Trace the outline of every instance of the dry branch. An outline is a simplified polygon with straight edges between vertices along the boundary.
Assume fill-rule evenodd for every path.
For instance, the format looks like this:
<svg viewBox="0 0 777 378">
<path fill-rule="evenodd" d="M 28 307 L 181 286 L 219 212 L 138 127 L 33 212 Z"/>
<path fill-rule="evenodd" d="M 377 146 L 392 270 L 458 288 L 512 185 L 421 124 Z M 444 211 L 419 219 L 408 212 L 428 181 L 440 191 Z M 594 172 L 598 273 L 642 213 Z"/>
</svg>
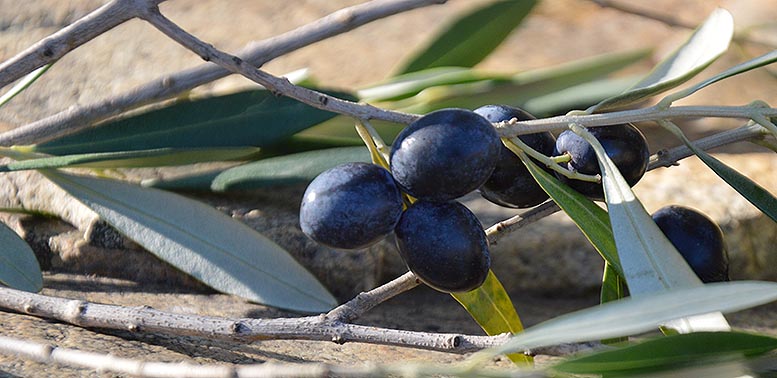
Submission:
<svg viewBox="0 0 777 378">
<path fill-rule="evenodd" d="M 90 127 L 98 122 L 141 106 L 157 102 L 177 96 L 184 92 L 227 76 L 233 72 L 214 64 L 204 64 L 199 66 L 154 80 L 123 94 L 88 105 L 75 107 L 17 128 L 0 135 L 0 145 L 7 146 L 42 142 Z M 259 67 L 273 59 L 314 43 L 352 30 L 370 22 L 429 5 L 445 3 L 445 0 L 375 0 L 339 10 L 320 19 L 287 32 L 261 41 L 252 43 L 235 54 L 250 64 Z M 0 77 L 5 73 L 0 69 Z"/>
<path fill-rule="evenodd" d="M 467 353 L 502 344 L 510 338 L 508 334 L 493 336 L 477 336 L 449 333 L 428 333 L 371 327 L 343 322 L 339 317 L 354 318 L 362 311 L 370 309 L 371 305 L 359 307 L 363 297 L 355 299 L 332 311 L 333 316 L 322 315 L 293 318 L 260 319 L 248 318 L 229 318 L 179 314 L 161 311 L 146 307 L 123 307 L 48 296 L 0 287 L 0 308 L 48 319 L 53 319 L 82 327 L 126 330 L 131 332 L 158 333 L 212 338 L 245 342 L 268 339 L 287 339 L 329 341 L 337 343 L 356 342 L 407 347 L 455 353 Z M 406 274 L 399 279 L 405 283 L 396 284 L 388 283 L 389 288 L 379 287 L 372 296 L 371 303 L 379 303 L 400 292 L 397 287 L 410 288 L 416 286 L 405 284 L 416 280 Z"/>
</svg>

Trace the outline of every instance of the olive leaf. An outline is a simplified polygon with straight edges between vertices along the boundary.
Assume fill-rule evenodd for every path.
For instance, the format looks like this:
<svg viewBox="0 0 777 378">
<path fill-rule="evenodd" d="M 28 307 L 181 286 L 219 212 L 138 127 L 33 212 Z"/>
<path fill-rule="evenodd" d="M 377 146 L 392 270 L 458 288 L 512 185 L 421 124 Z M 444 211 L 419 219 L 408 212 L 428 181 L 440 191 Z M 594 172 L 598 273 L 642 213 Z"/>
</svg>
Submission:
<svg viewBox="0 0 777 378">
<path fill-rule="evenodd" d="M 42 174 L 97 213 L 102 218 L 122 233 L 158 257 L 215 289 L 266 305 L 304 312 L 317 313 L 329 310 L 337 304 L 336 300 L 318 280 L 300 265 L 282 248 L 256 231 L 209 206 L 173 193 L 138 186 L 118 181 L 71 175 L 53 170 L 41 170 Z"/>
<path fill-rule="evenodd" d="M 670 335 L 612 350 L 607 350 L 570 359 L 553 366 L 552 370 L 573 374 L 594 374 L 608 376 L 619 376 L 641 374 L 690 366 L 695 366 L 738 357 L 747 357 L 761 354 L 777 349 L 777 339 L 767 336 L 735 332 L 699 332 L 697 333 Z"/>
<path fill-rule="evenodd" d="M 661 62 L 644 78 L 632 87 L 619 95 L 608 98 L 589 108 L 588 112 L 592 113 L 630 105 L 675 87 L 689 80 L 708 66 L 726 51 L 733 35 L 734 27 L 733 18 L 728 11 L 718 7 L 690 37 L 686 42 Z"/>
<path fill-rule="evenodd" d="M 460 303 L 488 335 L 496 335 L 504 333 L 516 334 L 524 330 L 519 316 L 509 296 L 493 271 L 489 270 L 488 276 L 482 285 L 476 289 L 465 293 L 450 293 Z M 528 364 L 532 363 L 532 358 L 521 353 L 508 354 L 511 360 L 518 364 Z"/>
<path fill-rule="evenodd" d="M 317 109 L 287 97 L 279 97 L 266 90 L 253 90 L 177 103 L 169 106 L 113 121 L 70 135 L 64 136 L 32 147 L 32 151 L 56 155 L 175 148 L 242 147 L 248 146 L 261 147 L 269 146 L 284 140 L 298 132 L 334 117 L 335 113 Z M 338 96 L 350 98 L 347 93 L 334 93 Z"/>
<path fill-rule="evenodd" d="M 230 147 L 226 148 L 164 148 L 149 150 L 125 151 L 97 153 L 91 153 L 33 158 L 28 156 L 23 160 L 0 165 L 0 172 L 7 172 L 36 169 L 59 168 L 89 168 L 96 169 L 152 167 L 191 164 L 201 162 L 236 160 L 249 157 L 258 153 L 259 149 L 255 147 Z M 0 149 L 0 155 L 11 157 L 20 156 L 24 154 L 8 154 Z"/>
<path fill-rule="evenodd" d="M 638 296 L 656 292 L 679 288 L 699 286 L 703 284 L 676 249 L 654 222 L 597 139 L 584 128 L 573 124 L 570 128 L 590 143 L 597 157 L 602 175 L 602 183 L 615 242 L 625 278 L 632 296 Z M 729 330 L 730 328 L 724 317 L 716 313 L 675 321 L 669 326 L 681 332 L 689 332 L 703 330 Z"/>
<path fill-rule="evenodd" d="M 433 67 L 453 66 L 472 67 L 481 61 L 502 43 L 505 39 L 523 20 L 538 2 L 537 0 L 522 0 L 520 1 L 496 1 L 476 9 L 454 21 L 443 30 L 427 45 L 400 67 L 398 73 L 407 73 Z"/>
<path fill-rule="evenodd" d="M 41 271 L 35 255 L 31 247 L 12 230 L 2 222 L 0 222 L 0 262 L 0 283 L 11 288 L 32 292 L 37 292 L 41 290 L 43 286 L 43 280 Z"/>
<path fill-rule="evenodd" d="M 752 307 L 777 300 L 777 283 L 758 281 L 735 281 L 728 282 L 704 284 L 700 286 L 679 288 L 667 291 L 656 292 L 637 297 L 630 297 L 577 311 L 554 318 L 529 328 L 513 337 L 509 342 L 499 347 L 488 349 L 472 357 L 479 361 L 492 357 L 491 356 L 547 346 L 633 335 L 653 330 L 665 323 L 680 317 L 687 317 L 714 312 L 732 312 Z"/>
</svg>

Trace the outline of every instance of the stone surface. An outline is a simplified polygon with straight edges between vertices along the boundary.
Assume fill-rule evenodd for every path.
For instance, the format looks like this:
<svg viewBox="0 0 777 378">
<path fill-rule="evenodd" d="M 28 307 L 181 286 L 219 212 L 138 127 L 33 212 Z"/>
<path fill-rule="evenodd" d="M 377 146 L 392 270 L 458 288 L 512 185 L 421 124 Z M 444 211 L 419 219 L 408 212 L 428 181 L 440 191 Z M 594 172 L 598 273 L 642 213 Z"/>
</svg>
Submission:
<svg viewBox="0 0 777 378">
<path fill-rule="evenodd" d="M 3 214 L 3 220 L 27 238 L 47 271 L 44 294 L 133 306 L 147 305 L 163 310 L 221 316 L 277 317 L 282 313 L 210 291 L 126 240 L 84 237 L 91 226 L 79 230 L 64 221 Z M 0 128 L 9 129 L 78 105 L 85 105 L 126 91 L 153 79 L 201 63 L 198 57 L 170 41 L 142 21 L 131 21 L 83 46 L 59 61 L 45 76 L 0 111 Z M 248 345 L 166 335 L 88 330 L 18 314 L 0 313 L 1 334 L 50 344 L 155 361 L 187 361 L 204 362 L 323 361 L 336 363 L 395 362 L 407 360 L 452 361 L 462 357 L 395 347 L 292 341 L 267 341 Z M 588 1 L 544 0 L 521 28 L 481 66 L 489 71 L 512 72 L 538 68 L 603 53 L 655 46 L 652 58 L 627 70 L 625 74 L 642 73 L 686 37 L 688 31 L 594 5 Z M 508 236 L 493 249 L 494 269 L 506 285 L 526 325 L 596 303 L 602 261 L 567 217 L 558 213 Z M 357 88 L 378 82 L 389 75 L 395 66 L 435 33 L 441 22 L 486 0 L 454 1 L 380 21 L 272 61 L 262 68 L 278 75 L 305 67 L 321 82 L 334 87 Z M 758 212 L 695 159 L 685 160 L 677 167 L 652 171 L 634 188 L 649 212 L 671 203 L 695 207 L 721 223 L 730 248 L 733 278 L 777 280 L 774 255 L 775 223 Z M 342 300 L 405 271 L 389 240 L 366 252 L 339 252 L 318 247 L 301 234 L 295 221 L 303 186 L 226 196 L 208 195 L 197 197 L 272 237 L 318 275 Z M 249 42 L 287 31 L 358 0 L 223 1 L 209 0 L 190 2 L 180 0 L 164 3 L 163 12 L 199 37 L 227 51 L 235 51 Z M 103 4 L 92 0 L 19 2 L 14 0 L 0 0 L 0 62 Z M 358 322 L 405 329 L 480 334 L 478 328 L 450 297 L 422 287 L 379 306 Z M 658 0 L 651 3 L 651 10 L 672 9 L 671 15 L 688 23 L 697 24 L 717 5 L 731 10 L 739 27 L 772 21 L 777 2 L 766 0 L 720 0 L 700 2 Z M 777 105 L 774 78 L 762 69 L 723 82 L 683 100 L 683 104 L 744 104 L 758 98 Z M 743 143 L 720 150 L 717 156 L 776 193 L 775 156 Z M 0 356 L 0 376 L 106 376 L 99 373 L 41 364 L 4 355 Z M 730 316 L 734 326 L 777 335 L 774 304 Z M 22 175 L 2 182 L 3 187 L 20 187 L 39 203 L 49 204 L 48 189 L 38 177 Z M 464 200 L 488 226 L 517 212 L 495 207 L 473 195 Z M 693 138 L 741 124 L 741 120 L 684 121 L 682 125 Z M 225 93 L 254 85 L 241 77 L 229 77 L 195 90 L 194 94 Z M 644 124 L 653 151 L 678 144 L 675 140 L 653 125 Z M 711 66 L 709 73 L 718 72 L 744 59 L 733 51 Z M 773 29 L 754 30 L 753 37 L 775 43 Z M 141 173 L 144 178 L 182 172 L 183 168 L 170 171 L 152 170 Z M 752 56 L 768 50 L 748 44 L 738 51 Z M 65 213 L 73 206 L 66 204 L 55 213 L 74 223 L 80 222 Z"/>
</svg>

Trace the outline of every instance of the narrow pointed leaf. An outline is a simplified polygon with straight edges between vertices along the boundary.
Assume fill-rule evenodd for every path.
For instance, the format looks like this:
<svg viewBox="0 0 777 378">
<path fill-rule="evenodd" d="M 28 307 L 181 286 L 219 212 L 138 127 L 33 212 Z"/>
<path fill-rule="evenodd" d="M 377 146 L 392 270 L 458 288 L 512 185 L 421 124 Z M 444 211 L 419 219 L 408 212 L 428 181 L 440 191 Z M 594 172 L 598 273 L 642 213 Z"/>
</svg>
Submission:
<svg viewBox="0 0 777 378">
<path fill-rule="evenodd" d="M 334 113 L 320 110 L 286 97 L 278 97 L 265 90 L 254 90 L 178 103 L 159 109 L 111 122 L 35 146 L 35 151 L 55 155 L 136 150 L 146 150 L 162 148 L 182 148 L 268 146 L 283 140 L 295 133 L 334 117 Z M 335 95 L 349 97 L 345 93 Z"/>
<path fill-rule="evenodd" d="M 118 168 L 131 168 L 194 164 L 200 162 L 223 161 L 234 160 L 248 157 L 259 152 L 259 148 L 251 147 L 233 147 L 231 148 L 215 148 L 175 149 L 167 148 L 151 150 L 127 151 L 79 154 L 38 158 L 14 162 L 4 165 L 0 165 L 0 172 L 5 172 L 35 169 L 60 168 L 91 168 L 95 169 Z"/>
<path fill-rule="evenodd" d="M 202 203 L 171 193 L 149 188 L 144 188 L 117 181 L 72 175 L 45 169 L 44 175 L 94 211 L 115 228 L 163 260 L 217 290 L 271 306 L 312 313 L 327 311 L 336 305 L 336 300 L 316 279 L 279 246 L 247 226 Z"/>
<path fill-rule="evenodd" d="M 568 360 L 554 366 L 552 370 L 574 374 L 601 374 L 607 376 L 618 376 L 647 373 L 696 365 L 713 363 L 728 359 L 754 356 L 777 349 L 777 339 L 766 336 L 734 332 L 700 332 L 688 334 L 680 334 L 657 338 L 622 348 L 600 352 Z"/>
<path fill-rule="evenodd" d="M 573 221 L 597 250 L 605 261 L 619 274 L 623 274 L 611 228 L 609 217 L 606 211 L 581 194 L 562 183 L 550 174 L 539 167 L 521 151 L 518 155 L 526 166 L 531 174 L 537 182 Z"/>
<path fill-rule="evenodd" d="M 406 63 L 402 66 L 398 73 L 407 73 L 433 67 L 452 66 L 472 67 L 484 59 L 505 40 L 514 28 L 518 26 L 536 4 L 537 0 L 523 0 L 519 1 L 497 1 L 477 9 L 463 16 L 445 28 L 433 41 L 423 48 Z"/>
<path fill-rule="evenodd" d="M 699 148 L 686 137 L 678 127 L 670 123 L 666 122 L 661 124 L 677 136 L 695 154 L 699 157 L 701 161 L 711 169 L 721 178 L 750 202 L 765 214 L 777 223 L 777 199 L 768 191 L 759 185 L 730 167 L 726 165 L 703 150 Z"/>
<path fill-rule="evenodd" d="M 690 37 L 686 42 L 660 63 L 645 78 L 623 93 L 619 95 L 606 99 L 589 109 L 590 113 L 630 105 L 675 87 L 689 80 L 708 66 L 726 51 L 733 35 L 733 18 L 729 12 L 719 8 L 714 11 L 707 19 Z"/>
<path fill-rule="evenodd" d="M 687 317 L 714 312 L 732 312 L 752 307 L 777 300 L 777 283 L 756 281 L 735 281 L 733 282 L 714 283 L 659 292 L 637 297 L 631 297 L 566 314 L 539 324 L 525 330 L 503 346 L 485 351 L 482 356 L 488 356 L 565 343 L 578 342 L 633 335 L 653 330 L 663 324 L 676 318 Z"/>
<path fill-rule="evenodd" d="M 301 183 L 310 181 L 323 171 L 338 165 L 349 162 L 370 162 L 370 153 L 365 147 L 344 147 L 338 148 L 312 151 L 266 159 L 229 169 L 216 176 L 212 182 L 211 189 L 215 191 L 243 190 L 268 186 Z"/>
<path fill-rule="evenodd" d="M 626 284 L 624 280 L 609 263 L 605 262 L 605 265 L 603 273 L 602 284 L 600 291 L 600 303 L 602 304 L 618 300 L 625 297 Z M 602 340 L 602 344 L 616 344 L 628 341 L 628 338 L 622 337 L 623 338 L 618 338 Z"/>
<path fill-rule="evenodd" d="M 625 278 L 632 296 L 637 296 L 677 288 L 701 286 L 701 282 L 680 254 L 655 223 L 631 190 L 628 184 L 596 138 L 585 130 L 572 128 L 592 145 L 599 161 L 603 187 L 614 238 Z M 670 326 L 681 332 L 689 332 L 703 330 L 729 330 L 729 325 L 720 314 L 710 314 L 703 317 L 683 320 Z"/>
<path fill-rule="evenodd" d="M 478 74 L 479 80 L 445 84 L 437 83 L 418 92 L 411 92 L 414 96 L 381 105 L 414 113 L 425 114 L 432 110 L 447 107 L 475 108 L 484 104 L 501 103 L 517 106 L 527 107 L 526 103 L 536 101 L 536 106 L 547 112 L 553 111 L 553 102 L 565 104 L 573 100 L 576 105 L 582 102 L 586 106 L 622 92 L 633 83 L 634 79 L 621 80 L 591 84 L 592 81 L 624 68 L 644 58 L 650 53 L 647 49 L 605 54 L 548 67 L 526 71 L 511 76 Z M 559 93 L 565 100 L 551 99 Z M 595 93 L 584 92 L 585 87 Z M 433 83 L 433 78 L 428 78 L 427 83 Z M 580 90 L 574 90 L 578 85 Z"/>
<path fill-rule="evenodd" d="M 23 78 L 7 92 L 0 96 L 0 108 L 7 103 L 17 95 L 22 92 L 35 82 L 39 78 L 55 63 L 49 63 L 39 68 L 28 74 Z"/>
<path fill-rule="evenodd" d="M 152 180 L 144 182 L 143 186 L 161 188 L 171 190 L 203 190 L 219 192 L 225 192 L 235 190 L 247 190 L 265 187 L 304 183 L 310 181 L 322 172 L 337 165 L 349 162 L 370 162 L 369 152 L 363 145 L 361 147 L 344 147 L 310 151 L 269 158 L 221 170 L 215 170 L 193 175 L 188 175 L 166 179 Z"/>
<path fill-rule="evenodd" d="M 512 302 L 501 283 L 493 272 L 489 271 L 486 281 L 477 289 L 464 293 L 452 293 L 451 295 L 461 304 L 488 335 L 496 335 L 508 332 L 514 334 L 523 331 L 523 326 Z M 532 358 L 521 353 L 507 355 L 513 361 L 519 364 L 531 363 Z"/>
<path fill-rule="evenodd" d="M 0 222 L 0 283 L 11 288 L 32 292 L 37 292 L 41 290 L 43 286 L 42 274 L 38 262 L 34 253 L 30 246 L 13 231 L 4 224 Z"/>
<path fill-rule="evenodd" d="M 773 51 L 745 62 L 730 68 L 723 72 L 677 93 L 670 95 L 663 101 L 672 102 L 687 97 L 700 90 L 710 85 L 739 74 L 777 62 L 777 50 Z"/>
</svg>

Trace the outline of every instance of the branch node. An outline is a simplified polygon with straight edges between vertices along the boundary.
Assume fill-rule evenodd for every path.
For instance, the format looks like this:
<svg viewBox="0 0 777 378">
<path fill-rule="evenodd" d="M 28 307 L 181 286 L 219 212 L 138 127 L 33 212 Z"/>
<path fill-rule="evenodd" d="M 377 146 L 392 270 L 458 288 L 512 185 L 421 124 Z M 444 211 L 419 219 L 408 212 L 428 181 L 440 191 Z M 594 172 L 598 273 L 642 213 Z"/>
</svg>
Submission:
<svg viewBox="0 0 777 378">
<path fill-rule="evenodd" d="M 141 331 L 141 327 L 140 324 L 133 322 L 134 323 L 129 323 L 127 326 L 127 330 L 134 333 L 137 333 Z"/>
<path fill-rule="evenodd" d="M 69 300 L 65 308 L 65 311 L 67 319 L 75 324 L 79 324 L 83 318 L 85 312 L 87 307 L 87 303 L 81 300 Z"/>
<path fill-rule="evenodd" d="M 36 313 L 38 309 L 37 308 L 34 304 L 30 303 L 25 303 L 22 308 L 25 313 L 30 314 L 34 314 Z"/>
<path fill-rule="evenodd" d="M 230 325 L 230 331 L 232 332 L 233 336 L 240 337 L 242 336 L 250 333 L 250 327 L 249 327 L 242 321 L 236 321 Z"/>
</svg>

